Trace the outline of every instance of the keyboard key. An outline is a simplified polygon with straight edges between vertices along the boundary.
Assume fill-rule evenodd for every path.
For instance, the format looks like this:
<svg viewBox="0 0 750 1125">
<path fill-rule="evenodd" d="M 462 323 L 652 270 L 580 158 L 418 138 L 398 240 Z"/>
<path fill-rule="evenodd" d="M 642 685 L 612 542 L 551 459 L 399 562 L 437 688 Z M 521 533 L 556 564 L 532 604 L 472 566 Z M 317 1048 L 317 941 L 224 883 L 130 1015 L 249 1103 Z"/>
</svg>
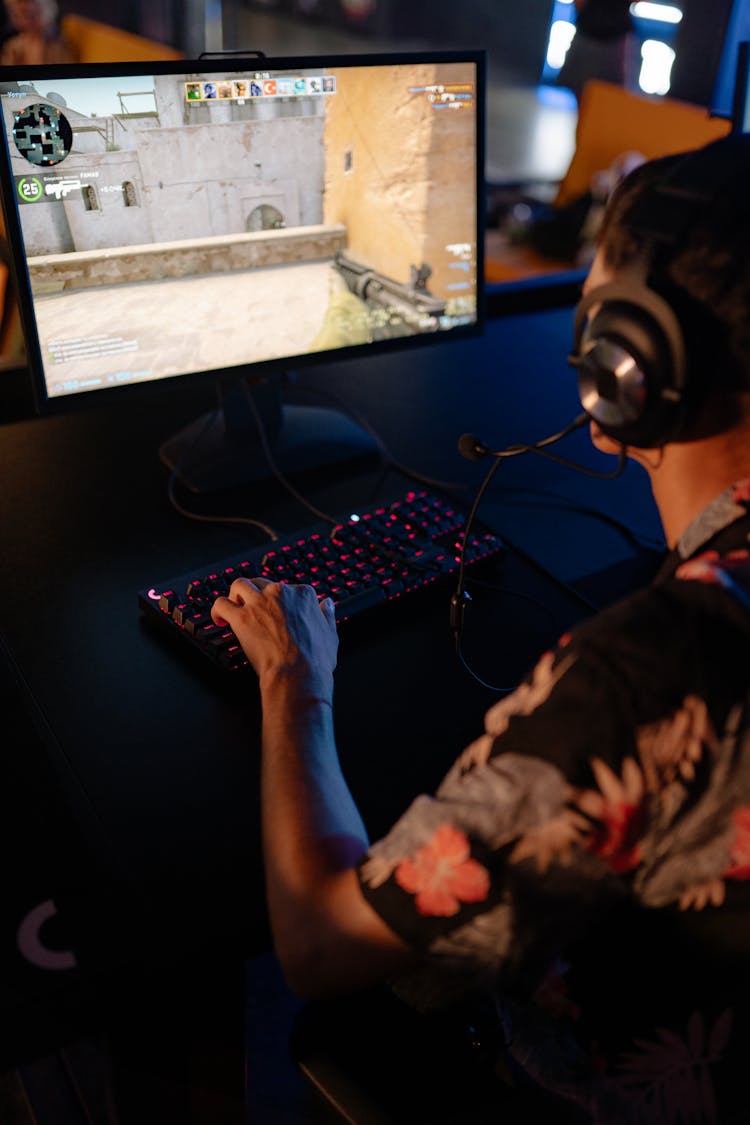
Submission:
<svg viewBox="0 0 750 1125">
<path fill-rule="evenodd" d="M 214 624 L 209 613 L 217 596 L 226 595 L 237 576 L 265 577 L 271 580 L 313 585 L 319 597 L 333 597 L 337 621 L 343 622 L 384 605 L 400 603 L 406 596 L 448 579 L 458 571 L 465 517 L 449 501 L 425 491 L 411 491 L 402 499 L 360 514 L 358 519 L 345 519 L 335 526 L 287 536 L 287 542 L 279 541 L 193 570 L 190 574 L 150 585 L 139 593 L 139 603 L 144 614 L 199 651 L 220 667 L 234 672 L 249 665 L 231 629 Z M 466 547 L 467 566 L 502 553 L 504 549 L 499 537 L 479 527 Z"/>
</svg>

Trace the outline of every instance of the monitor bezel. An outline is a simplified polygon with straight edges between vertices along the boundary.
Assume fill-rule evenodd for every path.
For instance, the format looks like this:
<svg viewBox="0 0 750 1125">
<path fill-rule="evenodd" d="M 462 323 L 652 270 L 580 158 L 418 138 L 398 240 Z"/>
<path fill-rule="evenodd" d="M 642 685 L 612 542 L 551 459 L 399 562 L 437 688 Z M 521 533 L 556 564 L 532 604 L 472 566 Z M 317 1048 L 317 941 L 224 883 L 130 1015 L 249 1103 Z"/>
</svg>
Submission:
<svg viewBox="0 0 750 1125">
<path fill-rule="evenodd" d="M 738 53 L 732 109 L 732 132 L 743 133 L 750 131 L 750 40 L 742 40 L 738 45 Z"/>
<path fill-rule="evenodd" d="M 15 200 L 10 154 L 5 129 L 0 143 L 0 192 L 11 259 L 13 279 L 26 343 L 26 360 L 33 391 L 36 414 L 51 415 L 173 392 L 177 394 L 244 374 L 282 377 L 286 372 L 347 363 L 377 355 L 405 353 L 482 335 L 486 328 L 485 235 L 486 87 L 487 51 L 470 48 L 451 50 L 388 51 L 284 56 L 267 56 L 257 53 L 224 55 L 213 53 L 194 59 L 185 58 L 176 60 L 0 67 L 0 83 L 33 81 L 48 78 L 82 78 L 203 73 L 235 73 L 251 68 L 266 70 L 457 63 L 467 63 L 476 66 L 476 99 L 475 122 L 476 152 L 476 322 L 431 334 L 420 334 L 234 366 L 213 368 L 154 380 L 50 397 L 47 392 L 29 277 L 25 264 L 19 207 Z"/>
</svg>

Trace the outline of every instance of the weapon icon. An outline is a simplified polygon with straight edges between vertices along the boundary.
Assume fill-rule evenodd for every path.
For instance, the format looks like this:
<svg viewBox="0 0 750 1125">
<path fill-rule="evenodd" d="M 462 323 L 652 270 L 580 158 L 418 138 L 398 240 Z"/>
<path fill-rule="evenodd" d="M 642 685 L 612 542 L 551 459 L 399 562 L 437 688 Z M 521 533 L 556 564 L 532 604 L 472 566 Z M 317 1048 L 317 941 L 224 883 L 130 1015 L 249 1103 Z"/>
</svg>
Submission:
<svg viewBox="0 0 750 1125">
<path fill-rule="evenodd" d="M 45 184 L 45 194 L 52 195 L 59 201 L 67 196 L 70 192 L 83 186 L 80 180 L 76 179 L 63 179 L 57 182 L 49 183 Z"/>
</svg>

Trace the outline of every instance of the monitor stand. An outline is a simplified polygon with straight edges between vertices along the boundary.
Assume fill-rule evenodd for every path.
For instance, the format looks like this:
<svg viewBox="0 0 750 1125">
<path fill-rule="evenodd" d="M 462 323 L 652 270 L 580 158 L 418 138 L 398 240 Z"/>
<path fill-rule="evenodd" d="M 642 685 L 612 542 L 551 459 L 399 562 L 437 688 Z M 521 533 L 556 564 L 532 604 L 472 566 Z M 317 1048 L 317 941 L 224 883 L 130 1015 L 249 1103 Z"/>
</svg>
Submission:
<svg viewBox="0 0 750 1125">
<path fill-rule="evenodd" d="M 259 377 L 225 376 L 218 382 L 218 408 L 199 417 L 165 441 L 159 449 L 160 459 L 188 489 L 196 493 L 210 493 L 266 480 L 280 474 L 286 476 L 369 457 L 379 451 L 374 438 L 348 416 L 334 409 L 284 403 L 282 396 L 283 376 L 273 373 Z"/>
</svg>

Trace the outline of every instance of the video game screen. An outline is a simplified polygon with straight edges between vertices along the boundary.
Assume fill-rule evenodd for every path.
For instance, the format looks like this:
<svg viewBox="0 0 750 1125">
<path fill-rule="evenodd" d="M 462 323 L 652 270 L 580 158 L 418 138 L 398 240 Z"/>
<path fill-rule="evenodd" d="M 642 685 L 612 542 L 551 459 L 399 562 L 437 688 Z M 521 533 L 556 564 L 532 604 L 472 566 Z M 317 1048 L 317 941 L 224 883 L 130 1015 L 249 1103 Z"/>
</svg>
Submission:
<svg viewBox="0 0 750 1125">
<path fill-rule="evenodd" d="M 0 90 L 11 183 L 29 283 L 46 393 L 50 398 L 341 349 L 423 334 L 446 333 L 477 322 L 478 253 L 477 62 L 420 61 L 265 69 L 253 60 L 251 69 L 197 73 L 190 62 L 178 73 L 72 77 L 66 72 L 10 82 L 7 69 L 0 79 Z"/>
</svg>

